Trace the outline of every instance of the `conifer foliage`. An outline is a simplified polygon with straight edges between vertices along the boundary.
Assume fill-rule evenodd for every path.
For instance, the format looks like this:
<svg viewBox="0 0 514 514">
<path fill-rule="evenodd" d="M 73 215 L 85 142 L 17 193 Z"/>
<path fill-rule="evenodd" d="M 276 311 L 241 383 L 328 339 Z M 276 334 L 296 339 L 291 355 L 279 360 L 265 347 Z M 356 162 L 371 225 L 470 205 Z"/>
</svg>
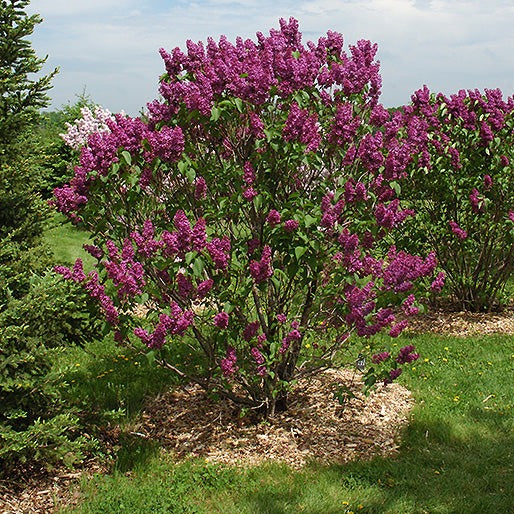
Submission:
<svg viewBox="0 0 514 514">
<path fill-rule="evenodd" d="M 33 32 L 36 25 L 43 20 L 38 14 L 28 15 L 25 10 L 30 0 L 0 0 L 0 159 L 4 158 L 8 151 L 24 129 L 31 125 L 38 117 L 39 109 L 47 106 L 49 99 L 46 93 L 51 87 L 51 81 L 58 70 L 56 69 L 47 75 L 34 77 L 42 68 L 47 58 L 38 58 L 28 38 Z"/>
</svg>

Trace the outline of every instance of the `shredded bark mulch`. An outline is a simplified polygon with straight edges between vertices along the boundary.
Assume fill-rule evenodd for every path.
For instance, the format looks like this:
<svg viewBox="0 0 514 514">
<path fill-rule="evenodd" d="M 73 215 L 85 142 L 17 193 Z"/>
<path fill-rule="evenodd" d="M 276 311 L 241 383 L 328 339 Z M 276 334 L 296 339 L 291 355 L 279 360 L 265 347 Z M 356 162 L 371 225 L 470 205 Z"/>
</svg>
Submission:
<svg viewBox="0 0 514 514">
<path fill-rule="evenodd" d="M 465 337 L 475 335 L 505 334 L 514 335 L 514 307 L 511 306 L 503 312 L 495 313 L 474 313 L 465 311 L 457 312 L 449 312 L 445 310 L 432 310 L 425 314 L 419 315 L 409 319 L 409 325 L 407 330 L 417 333 L 432 333 L 446 335 Z"/>
<path fill-rule="evenodd" d="M 273 419 L 258 423 L 254 423 L 251 416 L 241 418 L 238 410 L 225 402 L 214 402 L 198 387 L 172 391 L 153 400 L 146 408 L 140 425 L 137 430 L 141 436 L 160 440 L 165 448 L 181 458 L 192 457 L 202 457 L 209 461 L 233 465 L 255 465 L 271 460 L 284 462 L 297 469 L 314 459 L 327 463 L 340 463 L 355 459 L 366 459 L 376 455 L 390 454 L 396 451 L 399 429 L 406 422 L 408 412 L 413 403 L 409 391 L 397 384 L 381 386 L 367 398 L 362 392 L 361 373 L 348 370 L 329 370 L 314 378 L 301 380 L 291 395 L 290 406 L 286 412 L 277 413 Z M 334 396 L 335 389 L 341 385 L 346 386 L 356 396 L 342 405 Z"/>
</svg>

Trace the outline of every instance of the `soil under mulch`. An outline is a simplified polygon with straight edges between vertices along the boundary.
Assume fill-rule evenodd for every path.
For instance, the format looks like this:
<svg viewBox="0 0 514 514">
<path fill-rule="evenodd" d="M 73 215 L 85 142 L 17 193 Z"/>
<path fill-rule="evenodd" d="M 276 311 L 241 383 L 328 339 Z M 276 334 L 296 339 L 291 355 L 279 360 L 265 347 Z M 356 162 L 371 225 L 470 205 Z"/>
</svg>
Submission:
<svg viewBox="0 0 514 514">
<path fill-rule="evenodd" d="M 360 373 L 347 370 L 329 370 L 322 375 L 300 383 L 292 394 L 289 411 L 278 414 L 271 422 L 254 424 L 251 416 L 240 418 L 237 410 L 231 405 L 217 403 L 209 398 L 198 388 L 192 387 L 169 392 L 149 401 L 138 426 L 133 427 L 132 436 L 160 441 L 164 449 L 175 454 L 179 459 L 191 456 L 201 456 L 208 460 L 233 465 L 252 465 L 271 460 L 284 461 L 297 469 L 313 459 L 326 463 L 370 458 L 377 455 L 391 455 L 396 451 L 401 427 L 405 424 L 413 401 L 408 391 L 397 383 L 382 387 L 366 398 L 361 392 Z M 13 481 L 0 481 L 0 513 L 53 513 L 55 506 L 72 505 L 79 501 L 79 493 L 73 493 L 71 488 L 82 474 L 107 473 L 108 469 L 93 461 L 74 473 L 61 469 L 50 473 L 38 472 L 21 474 Z M 485 314 L 462 312 L 433 311 L 410 320 L 409 331 L 463 336 L 498 333 L 514 335 L 514 308 L 502 312 Z M 348 385 L 356 396 L 343 407 L 333 398 L 334 384 Z"/>
</svg>

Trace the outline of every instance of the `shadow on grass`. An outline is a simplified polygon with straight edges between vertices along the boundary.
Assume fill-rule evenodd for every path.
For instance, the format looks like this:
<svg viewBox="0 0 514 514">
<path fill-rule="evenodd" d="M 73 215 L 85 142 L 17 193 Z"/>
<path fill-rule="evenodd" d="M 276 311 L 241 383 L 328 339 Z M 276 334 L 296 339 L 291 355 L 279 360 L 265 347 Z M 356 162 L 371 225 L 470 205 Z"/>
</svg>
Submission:
<svg viewBox="0 0 514 514">
<path fill-rule="evenodd" d="M 514 436 L 502 414 L 485 411 L 482 415 L 484 421 L 475 421 L 480 416 L 475 412 L 472 418 L 463 415 L 463 422 L 469 429 L 461 430 L 442 419 L 427 422 L 414 419 L 405 430 L 404 441 L 397 456 L 337 465 L 325 466 L 319 463 L 312 464 L 300 473 L 278 467 L 258 470 L 253 473 L 253 486 L 237 492 L 238 498 L 231 493 L 232 507 L 212 512 L 291 513 L 301 512 L 316 513 L 469 513 L 501 513 L 514 512 L 514 498 L 511 493 L 514 476 Z"/>
<path fill-rule="evenodd" d="M 486 412 L 482 415 L 487 421 L 487 426 L 473 427 L 474 436 L 455 435 L 454 427 L 442 420 L 426 423 L 412 422 L 405 433 L 405 442 L 396 458 L 374 460 L 370 462 L 357 462 L 339 468 L 344 485 L 379 488 L 381 493 L 374 501 L 365 503 L 366 511 L 371 512 L 459 512 L 463 513 L 514 512 L 514 497 L 510 494 L 514 480 L 513 454 L 514 444 L 514 433 L 501 429 L 502 423 L 497 414 Z"/>
<path fill-rule="evenodd" d="M 137 469 L 145 468 L 158 455 L 160 448 L 158 442 L 143 438 L 138 433 L 130 432 L 125 432 L 120 435 L 119 442 L 120 447 L 116 455 L 116 462 L 113 470 L 123 473 Z"/>
</svg>

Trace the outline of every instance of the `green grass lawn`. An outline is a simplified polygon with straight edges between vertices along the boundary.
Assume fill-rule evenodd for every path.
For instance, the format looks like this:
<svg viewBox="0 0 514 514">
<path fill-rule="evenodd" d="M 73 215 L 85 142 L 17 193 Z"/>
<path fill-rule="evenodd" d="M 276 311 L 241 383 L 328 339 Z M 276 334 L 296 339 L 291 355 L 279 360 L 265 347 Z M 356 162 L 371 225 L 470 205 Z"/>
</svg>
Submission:
<svg viewBox="0 0 514 514">
<path fill-rule="evenodd" d="M 284 465 L 272 464 L 246 469 L 234 469 L 197 460 L 177 464 L 170 455 L 162 454 L 153 442 L 127 437 L 122 441 L 112 473 L 85 480 L 80 484 L 81 504 L 74 512 L 99 513 L 193 512 L 198 513 L 342 513 L 346 512 L 407 513 L 514 513 L 514 498 L 510 492 L 514 483 L 514 384 L 511 378 L 514 365 L 514 342 L 510 336 L 489 336 L 460 338 L 429 335 L 412 336 L 404 335 L 397 341 L 398 346 L 412 341 L 423 356 L 401 381 L 413 391 L 416 401 L 409 424 L 402 434 L 400 453 L 393 457 L 340 465 L 313 463 L 301 471 L 295 471 Z M 135 355 L 130 355 L 105 344 L 87 348 L 87 359 L 77 349 L 75 378 L 71 378 L 73 395 L 81 396 L 103 409 L 129 408 L 134 417 L 145 394 L 155 394 L 166 381 L 166 373 L 153 368 Z"/>
<path fill-rule="evenodd" d="M 44 234 L 44 238 L 54 255 L 57 264 L 72 264 L 78 258 L 83 259 L 85 271 L 92 269 L 95 259 L 82 248 L 82 244 L 90 242 L 88 233 L 77 229 L 62 215 L 56 213 L 51 219 L 48 227 Z"/>
</svg>

